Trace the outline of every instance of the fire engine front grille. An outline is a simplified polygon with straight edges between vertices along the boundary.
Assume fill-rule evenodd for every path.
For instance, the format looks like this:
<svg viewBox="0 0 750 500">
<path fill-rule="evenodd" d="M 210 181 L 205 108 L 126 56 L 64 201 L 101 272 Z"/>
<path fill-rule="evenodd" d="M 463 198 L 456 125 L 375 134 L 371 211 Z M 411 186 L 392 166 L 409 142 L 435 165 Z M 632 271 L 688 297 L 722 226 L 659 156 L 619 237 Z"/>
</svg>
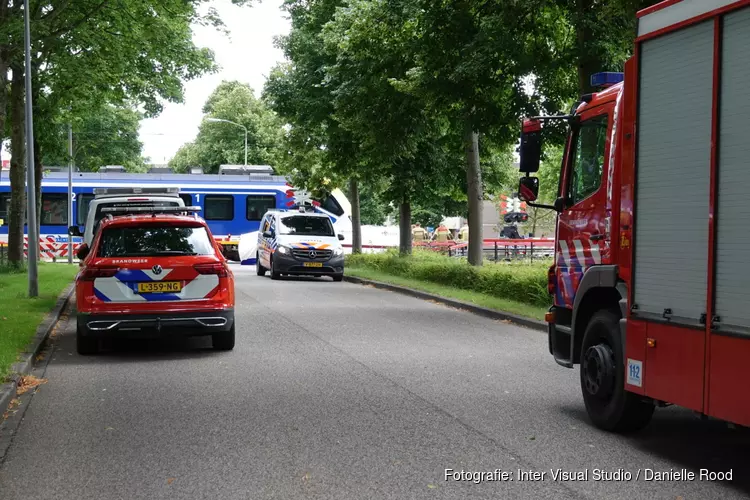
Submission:
<svg viewBox="0 0 750 500">
<path fill-rule="evenodd" d="M 332 255 L 332 251 L 327 249 L 323 250 L 301 249 L 293 249 L 293 255 L 298 259 L 308 261 L 325 261 L 330 259 Z"/>
</svg>

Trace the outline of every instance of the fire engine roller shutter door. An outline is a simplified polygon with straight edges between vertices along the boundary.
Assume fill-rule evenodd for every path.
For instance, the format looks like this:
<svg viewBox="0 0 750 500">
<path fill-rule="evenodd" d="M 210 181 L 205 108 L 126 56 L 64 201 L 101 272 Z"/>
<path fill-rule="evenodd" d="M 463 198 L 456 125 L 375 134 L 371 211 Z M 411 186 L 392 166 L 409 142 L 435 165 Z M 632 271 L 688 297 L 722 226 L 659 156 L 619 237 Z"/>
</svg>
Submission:
<svg viewBox="0 0 750 500">
<path fill-rule="evenodd" d="M 713 21 L 708 21 L 641 43 L 637 147 L 635 240 L 634 245 L 634 300 L 638 313 L 662 316 L 666 309 L 671 309 L 673 320 L 698 324 L 706 304 L 710 159 L 713 71 Z"/>
<path fill-rule="evenodd" d="M 738 326 L 750 329 L 750 99 L 750 9 L 746 9 L 725 16 L 723 29 L 719 143 L 717 228 L 716 243 L 715 314 L 720 317 L 720 325 L 725 327 Z"/>
</svg>

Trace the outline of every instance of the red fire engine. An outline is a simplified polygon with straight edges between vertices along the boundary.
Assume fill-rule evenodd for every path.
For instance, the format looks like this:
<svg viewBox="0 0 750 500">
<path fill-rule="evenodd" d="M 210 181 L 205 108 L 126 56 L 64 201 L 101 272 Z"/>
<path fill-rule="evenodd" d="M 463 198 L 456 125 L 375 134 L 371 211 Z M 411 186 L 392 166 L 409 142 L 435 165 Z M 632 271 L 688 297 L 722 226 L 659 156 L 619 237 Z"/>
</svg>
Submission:
<svg viewBox="0 0 750 500">
<path fill-rule="evenodd" d="M 750 379 L 750 166 L 750 0 L 668 0 L 639 12 L 635 51 L 623 74 L 603 73 L 592 76 L 592 85 L 608 87 L 600 92 L 582 96 L 570 115 L 525 119 L 522 134 L 519 193 L 528 203 L 537 200 L 539 180 L 529 175 L 539 170 L 542 124 L 551 119 L 567 120 L 570 128 L 562 168 L 558 197 L 551 208 L 558 212 L 555 261 L 547 276 L 554 304 L 547 315 L 550 351 L 557 363 L 570 368 L 579 363 L 583 397 L 588 414 L 597 427 L 619 432 L 645 427 L 657 406 L 675 404 L 732 423 L 750 426 L 750 393 L 743 388 Z"/>
</svg>

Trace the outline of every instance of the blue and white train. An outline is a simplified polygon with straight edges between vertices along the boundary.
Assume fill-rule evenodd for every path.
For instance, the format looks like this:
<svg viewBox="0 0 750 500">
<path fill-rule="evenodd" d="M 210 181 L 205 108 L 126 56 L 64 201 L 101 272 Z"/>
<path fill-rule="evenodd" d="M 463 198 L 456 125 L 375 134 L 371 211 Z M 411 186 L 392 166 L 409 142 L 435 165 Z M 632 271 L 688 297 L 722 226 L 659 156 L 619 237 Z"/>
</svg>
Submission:
<svg viewBox="0 0 750 500">
<path fill-rule="evenodd" d="M 324 200 L 310 200 L 304 193 L 293 188 L 285 177 L 268 174 L 228 174 L 222 167 L 222 175 L 197 173 L 188 174 L 160 173 L 139 174 L 120 172 L 88 173 L 74 172 L 72 201 L 73 217 L 72 224 L 68 220 L 68 175 L 66 171 L 46 172 L 42 181 L 42 208 L 40 236 L 43 241 L 53 243 L 47 247 L 55 249 L 55 242 L 59 248 L 58 257 L 67 254 L 68 227 L 74 225 L 83 226 L 86 220 L 89 204 L 94 197 L 93 188 L 126 187 L 145 187 L 178 188 L 186 205 L 201 206 L 199 215 L 206 220 L 215 238 L 221 243 L 228 258 L 239 260 L 238 246 L 240 235 L 258 231 L 260 221 L 266 211 L 274 208 L 281 209 L 290 207 L 305 201 L 312 202 L 316 211 L 327 214 L 331 219 L 337 232 L 345 236 L 345 244 L 351 243 L 351 206 L 345 195 L 338 189 L 333 190 Z M 7 242 L 8 232 L 8 209 L 10 198 L 10 187 L 7 171 L 0 172 L 4 174 L 0 180 L 0 242 Z"/>
</svg>

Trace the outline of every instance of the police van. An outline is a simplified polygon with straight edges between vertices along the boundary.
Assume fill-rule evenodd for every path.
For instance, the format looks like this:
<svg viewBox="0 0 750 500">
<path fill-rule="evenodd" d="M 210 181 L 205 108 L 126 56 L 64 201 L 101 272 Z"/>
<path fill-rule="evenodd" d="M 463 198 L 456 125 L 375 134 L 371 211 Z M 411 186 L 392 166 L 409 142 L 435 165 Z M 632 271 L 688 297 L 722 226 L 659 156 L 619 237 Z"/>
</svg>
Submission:
<svg viewBox="0 0 750 500">
<path fill-rule="evenodd" d="M 343 235 L 335 233 L 334 227 L 328 214 L 312 212 L 302 206 L 294 210 L 272 210 L 267 212 L 262 219 L 258 239 L 256 262 L 257 275 L 263 276 L 269 271 L 272 279 L 279 279 L 281 275 L 302 275 L 331 276 L 334 281 L 342 281 L 344 272 L 344 250 L 341 243 L 344 239 Z"/>
</svg>

